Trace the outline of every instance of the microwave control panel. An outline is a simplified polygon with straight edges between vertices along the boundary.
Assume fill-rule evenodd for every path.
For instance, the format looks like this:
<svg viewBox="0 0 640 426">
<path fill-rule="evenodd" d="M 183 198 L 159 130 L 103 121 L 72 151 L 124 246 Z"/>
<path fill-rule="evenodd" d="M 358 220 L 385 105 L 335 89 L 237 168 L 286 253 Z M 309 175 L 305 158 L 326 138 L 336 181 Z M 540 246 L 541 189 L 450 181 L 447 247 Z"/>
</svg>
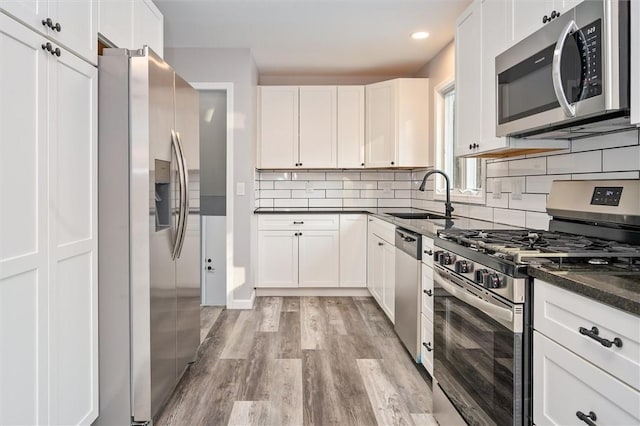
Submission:
<svg viewBox="0 0 640 426">
<path fill-rule="evenodd" d="M 602 46 L 601 27 L 601 20 L 599 19 L 584 27 L 574 34 L 574 38 L 580 47 L 582 59 L 583 90 L 581 98 L 583 99 L 597 96 L 602 94 L 602 57 L 601 50 Z"/>
</svg>

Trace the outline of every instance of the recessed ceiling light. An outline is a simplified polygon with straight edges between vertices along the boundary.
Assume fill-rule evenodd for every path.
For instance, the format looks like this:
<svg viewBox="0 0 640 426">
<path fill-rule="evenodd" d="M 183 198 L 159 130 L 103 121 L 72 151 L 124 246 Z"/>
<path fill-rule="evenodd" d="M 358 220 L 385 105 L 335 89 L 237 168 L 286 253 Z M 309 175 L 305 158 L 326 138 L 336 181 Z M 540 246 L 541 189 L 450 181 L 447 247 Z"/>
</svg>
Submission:
<svg viewBox="0 0 640 426">
<path fill-rule="evenodd" d="M 419 31 L 411 34 L 411 38 L 415 40 L 420 40 L 425 39 L 429 37 L 429 32 Z"/>
</svg>

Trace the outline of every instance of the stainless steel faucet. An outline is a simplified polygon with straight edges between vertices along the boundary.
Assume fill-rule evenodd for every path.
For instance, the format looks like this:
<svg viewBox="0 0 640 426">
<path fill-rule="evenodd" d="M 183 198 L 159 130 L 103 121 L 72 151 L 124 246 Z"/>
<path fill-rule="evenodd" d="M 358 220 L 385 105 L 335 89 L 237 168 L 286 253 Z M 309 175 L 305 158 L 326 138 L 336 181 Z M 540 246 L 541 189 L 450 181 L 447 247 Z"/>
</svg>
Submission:
<svg viewBox="0 0 640 426">
<path fill-rule="evenodd" d="M 434 174 L 441 174 L 445 178 L 446 186 L 446 190 L 445 213 L 445 217 L 451 218 L 451 214 L 454 210 L 451 204 L 450 197 L 450 180 L 446 173 L 440 170 L 432 170 L 427 172 L 423 178 L 422 182 L 419 188 L 419 190 L 424 192 L 426 183 L 428 177 Z"/>
</svg>

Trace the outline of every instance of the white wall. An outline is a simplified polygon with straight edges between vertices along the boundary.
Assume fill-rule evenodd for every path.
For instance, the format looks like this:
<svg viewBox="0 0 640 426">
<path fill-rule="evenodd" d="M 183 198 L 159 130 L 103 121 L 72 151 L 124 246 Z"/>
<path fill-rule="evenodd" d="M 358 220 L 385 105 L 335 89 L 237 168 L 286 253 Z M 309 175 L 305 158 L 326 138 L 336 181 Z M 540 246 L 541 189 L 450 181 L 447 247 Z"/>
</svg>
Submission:
<svg viewBox="0 0 640 426">
<path fill-rule="evenodd" d="M 244 196 L 234 196 L 234 299 L 249 299 L 253 291 L 254 278 L 252 268 L 252 258 L 255 254 L 252 233 L 254 226 L 253 210 L 255 203 L 254 189 L 255 153 L 256 88 L 258 80 L 257 70 L 250 49 L 169 48 L 165 48 L 165 60 L 172 65 L 179 74 L 189 82 L 210 83 L 233 83 L 234 87 L 233 135 L 234 139 L 234 183 L 244 182 L 246 188 Z"/>
</svg>

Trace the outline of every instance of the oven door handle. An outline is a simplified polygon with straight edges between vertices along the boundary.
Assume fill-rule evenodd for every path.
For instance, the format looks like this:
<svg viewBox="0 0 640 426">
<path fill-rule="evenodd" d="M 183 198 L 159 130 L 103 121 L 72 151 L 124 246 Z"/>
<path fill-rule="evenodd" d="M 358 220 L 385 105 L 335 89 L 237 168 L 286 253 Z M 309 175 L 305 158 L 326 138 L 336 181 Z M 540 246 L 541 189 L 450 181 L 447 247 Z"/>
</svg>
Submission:
<svg viewBox="0 0 640 426">
<path fill-rule="evenodd" d="M 568 100 L 562 84 L 561 66 L 562 54 L 568 37 L 574 32 L 580 30 L 574 20 L 571 20 L 565 27 L 561 33 L 554 50 L 552 62 L 552 81 L 555 94 L 562 109 L 567 117 L 575 117 L 576 113 L 576 109 L 575 106 L 570 104 Z"/>
<path fill-rule="evenodd" d="M 512 310 L 498 306 L 468 292 L 464 288 L 460 288 L 448 282 L 453 277 L 449 276 L 443 277 L 444 273 L 436 268 L 434 276 L 434 281 L 448 293 L 460 300 L 476 308 L 493 318 L 513 331 L 515 332 L 514 315 Z"/>
</svg>

